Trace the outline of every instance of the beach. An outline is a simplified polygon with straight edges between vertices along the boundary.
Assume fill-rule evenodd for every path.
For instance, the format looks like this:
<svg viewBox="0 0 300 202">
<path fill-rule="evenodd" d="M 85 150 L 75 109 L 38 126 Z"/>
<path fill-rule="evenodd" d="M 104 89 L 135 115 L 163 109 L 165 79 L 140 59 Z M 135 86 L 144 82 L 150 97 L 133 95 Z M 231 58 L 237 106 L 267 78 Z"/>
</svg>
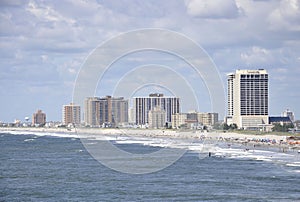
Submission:
<svg viewBox="0 0 300 202">
<path fill-rule="evenodd" d="M 0 127 L 0 131 L 7 132 L 13 131 L 17 132 L 48 133 L 61 133 L 66 135 L 70 135 L 74 137 L 78 136 L 78 138 L 88 137 L 107 136 L 118 137 L 122 136 L 143 137 L 160 138 L 183 139 L 204 139 L 218 141 L 222 141 L 230 143 L 248 144 L 262 146 L 270 146 L 286 148 L 300 149 L 300 141 L 288 138 L 292 136 L 292 135 L 288 133 L 284 136 L 283 135 L 267 134 L 244 134 L 235 132 L 221 131 L 215 131 L 209 132 L 197 130 L 196 131 L 188 130 L 183 131 L 181 130 L 152 129 L 133 129 L 95 128 L 74 128 L 70 129 L 62 128 L 29 127 Z"/>
</svg>

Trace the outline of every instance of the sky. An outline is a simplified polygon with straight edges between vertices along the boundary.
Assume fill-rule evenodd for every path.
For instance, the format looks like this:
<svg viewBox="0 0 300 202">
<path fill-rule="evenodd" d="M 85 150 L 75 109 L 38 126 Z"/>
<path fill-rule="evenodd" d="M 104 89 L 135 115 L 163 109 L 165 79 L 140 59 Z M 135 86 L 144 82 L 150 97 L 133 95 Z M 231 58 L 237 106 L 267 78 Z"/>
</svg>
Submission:
<svg viewBox="0 0 300 202">
<path fill-rule="evenodd" d="M 122 0 L 118 1 L 104 0 L 93 1 L 83 0 L 72 1 L 0 0 L 0 44 L 1 48 L 0 73 L 0 121 L 7 122 L 12 122 L 16 119 L 24 120 L 26 116 L 30 117 L 38 108 L 47 113 L 47 120 L 60 121 L 62 105 L 70 103 L 72 99 L 74 86 L 78 73 L 86 60 L 93 50 L 106 41 L 120 34 L 135 30 L 147 28 L 154 28 L 167 29 L 184 35 L 194 41 L 205 50 L 219 71 L 225 89 L 226 85 L 226 74 L 233 72 L 237 69 L 266 69 L 269 74 L 269 114 L 278 116 L 287 108 L 294 112 L 296 119 L 300 119 L 300 0 L 294 0 L 165 0 L 161 1 L 151 0 Z M 201 111 L 210 111 L 209 107 L 204 100 Z M 128 59 L 123 61 L 123 65 L 130 65 Z"/>
</svg>

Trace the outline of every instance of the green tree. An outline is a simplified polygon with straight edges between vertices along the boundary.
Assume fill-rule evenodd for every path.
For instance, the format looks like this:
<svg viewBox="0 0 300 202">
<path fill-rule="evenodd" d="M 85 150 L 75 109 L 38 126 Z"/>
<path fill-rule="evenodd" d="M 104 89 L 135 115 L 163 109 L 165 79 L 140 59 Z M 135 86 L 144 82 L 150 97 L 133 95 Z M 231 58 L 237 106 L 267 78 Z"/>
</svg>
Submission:
<svg viewBox="0 0 300 202">
<path fill-rule="evenodd" d="M 237 125 L 238 124 L 232 123 L 234 124 L 230 124 L 229 128 L 232 130 L 234 130 L 238 128 Z"/>
<path fill-rule="evenodd" d="M 224 130 L 228 130 L 230 128 L 227 123 L 223 123 L 222 126 L 223 131 Z"/>
<path fill-rule="evenodd" d="M 294 125 L 291 123 L 287 124 L 285 123 L 281 125 L 282 124 L 276 123 L 275 122 L 273 129 L 272 127 L 272 131 L 277 132 L 288 132 L 289 127 L 290 128 L 294 128 Z"/>
</svg>

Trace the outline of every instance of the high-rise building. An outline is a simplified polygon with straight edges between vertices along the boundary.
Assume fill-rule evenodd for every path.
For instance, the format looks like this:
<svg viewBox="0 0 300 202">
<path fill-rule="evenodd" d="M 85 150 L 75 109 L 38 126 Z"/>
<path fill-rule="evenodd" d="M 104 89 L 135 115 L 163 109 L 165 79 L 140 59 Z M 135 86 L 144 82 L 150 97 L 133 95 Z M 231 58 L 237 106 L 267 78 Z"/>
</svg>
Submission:
<svg viewBox="0 0 300 202">
<path fill-rule="evenodd" d="M 80 106 L 78 105 L 73 104 L 75 103 L 71 103 L 68 105 L 63 105 L 62 112 L 62 122 L 64 125 L 73 124 L 77 125 L 81 123 L 81 113 Z"/>
<path fill-rule="evenodd" d="M 165 118 L 166 118 L 166 114 L 164 110 L 161 109 L 161 107 L 157 106 L 155 108 L 149 111 L 149 127 L 152 128 L 161 128 L 165 127 L 166 123 Z"/>
<path fill-rule="evenodd" d="M 140 125 L 144 125 L 148 123 L 149 123 L 148 117 L 149 113 L 149 111 L 154 109 L 154 108 L 160 106 L 161 110 L 165 111 L 166 116 L 165 121 L 171 124 L 172 120 L 172 115 L 180 112 L 180 102 L 179 98 L 175 97 L 164 97 L 164 95 L 162 94 L 156 93 L 154 94 L 150 94 L 149 97 L 137 97 L 133 98 L 134 103 L 133 104 L 135 123 L 135 124 Z"/>
<path fill-rule="evenodd" d="M 282 114 L 283 117 L 289 117 L 292 122 L 296 121 L 295 120 L 295 117 L 293 112 L 288 109 L 286 109 Z"/>
<path fill-rule="evenodd" d="M 121 123 L 128 123 L 128 100 L 126 100 L 122 97 L 118 97 L 118 98 L 111 97 L 109 103 L 111 103 L 111 113 L 108 113 L 112 115 L 111 117 L 111 121 L 109 120 L 111 122 L 117 125 Z"/>
<path fill-rule="evenodd" d="M 94 126 L 100 126 L 100 98 L 96 97 L 89 97 L 85 99 L 84 104 L 84 119 L 85 125 Z"/>
<path fill-rule="evenodd" d="M 33 125 L 37 125 L 42 126 L 46 124 L 46 114 L 41 111 L 43 110 L 36 110 L 38 111 L 34 113 L 32 117 L 32 123 Z"/>
<path fill-rule="evenodd" d="M 110 96 L 107 96 L 102 98 L 96 97 L 89 97 L 85 99 L 84 116 L 84 120 L 86 125 L 95 126 L 101 126 L 104 124 L 111 124 L 115 126 L 122 123 L 127 123 L 128 121 L 128 100 L 126 100 L 122 97 L 115 98 Z"/>
<path fill-rule="evenodd" d="M 260 69 L 258 70 L 238 70 L 234 73 L 228 74 L 228 115 L 227 120 L 231 120 L 228 122 L 237 124 L 238 128 L 251 129 L 258 129 L 260 125 L 264 124 L 268 124 L 268 74 L 266 70 Z"/>
</svg>

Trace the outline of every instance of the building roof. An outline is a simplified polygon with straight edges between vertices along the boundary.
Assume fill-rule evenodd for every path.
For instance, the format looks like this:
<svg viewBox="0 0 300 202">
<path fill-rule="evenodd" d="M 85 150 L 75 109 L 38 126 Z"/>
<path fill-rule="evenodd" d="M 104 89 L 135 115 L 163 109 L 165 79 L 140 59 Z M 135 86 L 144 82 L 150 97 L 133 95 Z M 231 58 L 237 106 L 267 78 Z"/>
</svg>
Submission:
<svg viewBox="0 0 300 202">
<path fill-rule="evenodd" d="M 269 123 L 284 122 L 291 122 L 290 118 L 288 117 L 269 117 Z"/>
</svg>

